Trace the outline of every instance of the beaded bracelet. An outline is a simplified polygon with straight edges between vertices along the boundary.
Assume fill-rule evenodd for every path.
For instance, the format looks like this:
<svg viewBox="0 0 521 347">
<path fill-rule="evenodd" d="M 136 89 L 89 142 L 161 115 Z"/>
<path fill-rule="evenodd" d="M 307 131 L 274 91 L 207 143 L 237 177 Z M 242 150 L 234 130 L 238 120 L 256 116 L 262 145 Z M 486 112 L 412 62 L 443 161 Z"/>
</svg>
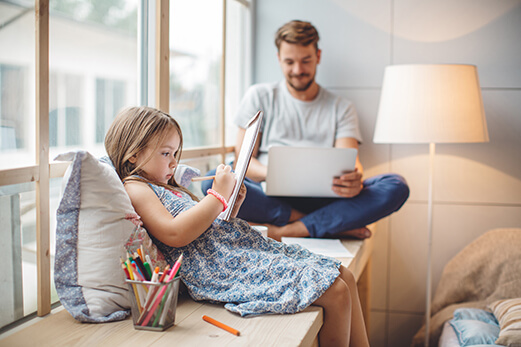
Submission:
<svg viewBox="0 0 521 347">
<path fill-rule="evenodd" d="M 222 203 L 223 207 L 223 211 L 225 211 L 226 210 L 228 205 L 226 199 L 220 194 L 216 191 L 212 189 L 208 189 L 207 192 L 207 194 L 213 195 L 215 197 Z"/>
</svg>

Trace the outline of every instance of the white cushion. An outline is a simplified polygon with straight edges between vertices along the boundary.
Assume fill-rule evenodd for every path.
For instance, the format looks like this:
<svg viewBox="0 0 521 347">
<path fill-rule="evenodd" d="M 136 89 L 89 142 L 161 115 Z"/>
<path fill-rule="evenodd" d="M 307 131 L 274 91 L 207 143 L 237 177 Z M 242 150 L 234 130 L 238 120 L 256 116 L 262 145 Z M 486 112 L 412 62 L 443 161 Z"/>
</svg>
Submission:
<svg viewBox="0 0 521 347">
<path fill-rule="evenodd" d="M 58 156 L 56 160 L 72 161 L 64 177 L 64 191 L 57 213 L 55 276 L 56 289 L 63 305 L 76 320 L 88 322 L 100 322 L 124 319 L 129 313 L 130 304 L 127 295 L 127 289 L 119 258 L 125 255 L 123 246 L 136 227 L 127 217 L 136 215 L 121 181 L 112 167 L 99 161 L 88 152 L 80 151 L 67 153 Z"/>
</svg>

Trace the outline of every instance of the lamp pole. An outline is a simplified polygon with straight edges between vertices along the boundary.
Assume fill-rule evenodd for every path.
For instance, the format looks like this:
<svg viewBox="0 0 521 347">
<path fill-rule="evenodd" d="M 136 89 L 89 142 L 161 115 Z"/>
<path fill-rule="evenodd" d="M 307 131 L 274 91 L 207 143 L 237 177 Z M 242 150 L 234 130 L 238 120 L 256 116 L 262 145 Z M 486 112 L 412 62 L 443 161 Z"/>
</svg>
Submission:
<svg viewBox="0 0 521 347">
<path fill-rule="evenodd" d="M 430 335 L 429 335 L 431 311 L 432 285 L 432 245 L 433 223 L 433 197 L 434 175 L 435 142 L 431 142 L 429 145 L 429 171 L 428 194 L 428 229 L 427 252 L 427 268 L 426 291 L 426 302 L 425 325 L 425 346 L 428 347 Z"/>
</svg>

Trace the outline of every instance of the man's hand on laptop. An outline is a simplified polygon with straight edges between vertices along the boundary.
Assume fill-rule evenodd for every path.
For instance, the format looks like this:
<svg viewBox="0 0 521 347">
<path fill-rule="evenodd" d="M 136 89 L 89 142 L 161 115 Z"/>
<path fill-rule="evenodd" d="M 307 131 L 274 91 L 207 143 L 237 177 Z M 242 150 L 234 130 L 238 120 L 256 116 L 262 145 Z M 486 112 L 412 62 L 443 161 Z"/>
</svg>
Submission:
<svg viewBox="0 0 521 347">
<path fill-rule="evenodd" d="M 357 196 L 363 188 L 362 178 L 362 174 L 355 169 L 354 171 L 347 172 L 339 177 L 333 177 L 333 183 L 332 190 L 338 195 L 342 197 L 349 198 Z"/>
</svg>

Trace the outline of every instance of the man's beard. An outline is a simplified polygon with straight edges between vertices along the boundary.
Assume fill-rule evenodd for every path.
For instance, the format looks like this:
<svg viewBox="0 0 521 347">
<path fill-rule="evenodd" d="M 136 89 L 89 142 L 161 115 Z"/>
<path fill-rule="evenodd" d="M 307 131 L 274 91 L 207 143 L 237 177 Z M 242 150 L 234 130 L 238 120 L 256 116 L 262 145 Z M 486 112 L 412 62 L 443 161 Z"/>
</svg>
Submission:
<svg viewBox="0 0 521 347">
<path fill-rule="evenodd" d="M 287 77 L 287 81 L 290 86 L 295 90 L 301 92 L 305 91 L 310 88 L 314 81 L 314 75 L 307 84 L 302 87 L 298 87 L 291 83 L 291 77 L 298 77 L 296 76 L 290 76 L 289 80 Z M 304 76 L 308 75 L 306 74 L 307 75 L 302 75 Z"/>
</svg>

